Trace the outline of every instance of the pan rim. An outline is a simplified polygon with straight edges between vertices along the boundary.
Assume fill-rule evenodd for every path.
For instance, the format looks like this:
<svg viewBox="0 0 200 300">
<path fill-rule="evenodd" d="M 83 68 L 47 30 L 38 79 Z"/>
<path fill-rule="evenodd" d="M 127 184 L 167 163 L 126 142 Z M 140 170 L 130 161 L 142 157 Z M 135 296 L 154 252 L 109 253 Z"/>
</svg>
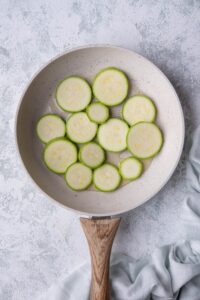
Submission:
<svg viewBox="0 0 200 300">
<path fill-rule="evenodd" d="M 142 205 L 158 194 L 161 190 L 167 183 L 173 174 L 176 169 L 181 157 L 183 149 L 185 136 L 185 124 L 183 110 L 177 93 L 174 87 L 170 81 L 167 77 L 155 64 L 145 57 L 134 51 L 124 47 L 107 44 L 91 44 L 75 47 L 71 47 L 63 51 L 59 54 L 50 59 L 37 70 L 33 75 L 26 85 L 23 91 L 16 109 L 14 130 L 15 134 L 15 144 L 17 151 L 17 155 L 23 168 L 28 176 L 31 180 L 36 188 L 46 197 L 54 203 L 62 207 L 67 210 L 77 214 L 81 216 L 88 217 L 108 217 L 112 216 L 112 217 L 121 215 L 130 212 L 136 208 Z M 22 156 L 20 152 L 20 147 L 19 147 L 17 130 L 18 122 L 19 111 L 25 95 L 28 89 L 35 79 L 40 73 L 44 69 L 50 64 L 57 60 L 59 58 L 69 53 L 83 49 L 87 49 L 88 48 L 110 48 L 117 49 L 129 52 L 134 53 L 139 57 L 146 61 L 154 67 L 167 82 L 171 88 L 174 94 L 177 99 L 177 104 L 178 104 L 181 116 L 181 121 L 182 133 L 179 153 L 173 167 L 171 171 L 163 182 L 160 186 L 156 193 L 154 192 L 149 195 L 145 200 L 129 209 L 114 211 L 111 213 L 91 213 L 84 211 L 82 211 L 72 208 L 61 203 L 46 193 L 35 181 L 32 177 L 25 165 Z"/>
</svg>

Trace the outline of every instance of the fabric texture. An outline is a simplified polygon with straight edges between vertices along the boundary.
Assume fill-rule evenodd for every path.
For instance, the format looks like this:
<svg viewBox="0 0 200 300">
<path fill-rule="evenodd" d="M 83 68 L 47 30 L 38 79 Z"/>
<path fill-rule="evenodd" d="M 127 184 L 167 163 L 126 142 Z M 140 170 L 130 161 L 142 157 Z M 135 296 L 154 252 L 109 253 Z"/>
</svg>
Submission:
<svg viewBox="0 0 200 300">
<path fill-rule="evenodd" d="M 187 176 L 189 187 L 189 193 L 184 202 L 181 216 L 181 220 L 183 224 L 182 230 L 186 233 L 187 240 L 171 245 L 167 245 L 157 249 L 149 256 L 137 261 L 128 256 L 122 255 L 118 255 L 113 258 L 111 262 L 110 278 L 111 280 L 111 292 L 113 300 L 200 300 L 200 126 L 196 131 L 193 138 L 193 144 L 190 152 L 187 170 Z M 91 274 L 89 264 L 84 264 L 77 269 L 70 275 L 62 279 L 49 289 L 46 295 L 43 295 L 39 300 L 89 300 L 90 278 Z"/>
</svg>

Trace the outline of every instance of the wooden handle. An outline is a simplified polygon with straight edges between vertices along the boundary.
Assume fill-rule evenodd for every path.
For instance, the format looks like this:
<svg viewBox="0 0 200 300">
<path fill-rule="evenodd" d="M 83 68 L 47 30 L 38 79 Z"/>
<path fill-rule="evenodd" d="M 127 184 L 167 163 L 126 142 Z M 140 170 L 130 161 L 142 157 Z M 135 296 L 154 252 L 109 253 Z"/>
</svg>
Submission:
<svg viewBox="0 0 200 300">
<path fill-rule="evenodd" d="M 120 222 L 120 218 L 110 219 L 92 219 L 80 218 L 81 223 L 88 242 L 89 247 L 90 251 L 92 268 L 92 282 L 91 289 L 90 300 L 110 300 L 109 281 L 109 263 L 111 250 L 114 238 Z"/>
</svg>

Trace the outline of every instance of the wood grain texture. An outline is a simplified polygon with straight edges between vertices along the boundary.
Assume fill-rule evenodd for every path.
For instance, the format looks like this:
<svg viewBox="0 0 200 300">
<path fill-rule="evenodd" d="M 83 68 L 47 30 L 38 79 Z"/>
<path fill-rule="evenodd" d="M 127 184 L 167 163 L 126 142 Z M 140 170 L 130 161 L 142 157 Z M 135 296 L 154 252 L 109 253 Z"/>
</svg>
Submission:
<svg viewBox="0 0 200 300">
<path fill-rule="evenodd" d="M 109 279 L 109 267 L 110 255 L 113 242 L 114 238 L 120 222 L 121 218 L 109 219 L 92 219 L 80 218 L 80 221 L 87 239 L 90 251 L 92 268 L 92 282 L 91 287 L 90 300 L 110 300 Z"/>
</svg>

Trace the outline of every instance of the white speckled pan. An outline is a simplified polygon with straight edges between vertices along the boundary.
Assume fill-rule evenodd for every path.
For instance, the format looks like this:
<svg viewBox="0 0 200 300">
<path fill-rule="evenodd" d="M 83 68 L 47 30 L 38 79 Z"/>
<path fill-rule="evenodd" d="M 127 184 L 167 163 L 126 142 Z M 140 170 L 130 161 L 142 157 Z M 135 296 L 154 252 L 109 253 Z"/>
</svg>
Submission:
<svg viewBox="0 0 200 300">
<path fill-rule="evenodd" d="M 184 139 L 184 122 L 182 109 L 177 94 L 169 81 L 159 69 L 144 57 L 126 49 L 108 46 L 87 46 L 65 52 L 50 62 L 38 72 L 28 86 L 20 102 L 16 120 L 16 136 L 19 152 L 24 165 L 30 176 L 36 184 L 45 194 L 65 207 L 81 214 L 96 218 L 88 219 L 82 218 L 81 222 L 89 244 L 93 267 L 92 277 L 91 300 L 109 300 L 109 258 L 112 244 L 120 219 L 109 219 L 105 217 L 117 215 L 131 210 L 147 201 L 152 197 L 165 185 L 177 166 L 182 151 Z M 154 158 L 150 166 L 139 179 L 130 183 L 111 193 L 103 193 L 94 191 L 74 192 L 68 189 L 63 178 L 50 172 L 44 165 L 41 158 L 42 146 L 36 135 L 35 128 L 38 118 L 45 113 L 53 111 L 65 116 L 55 104 L 54 90 L 58 82 L 67 76 L 74 75 L 84 76 L 90 83 L 99 70 L 109 66 L 115 66 L 125 71 L 129 78 L 131 85 L 129 95 L 133 95 L 139 92 L 146 94 L 155 101 L 158 111 L 157 122 L 164 132 L 164 145 L 159 155 Z"/>
<path fill-rule="evenodd" d="M 155 195 L 164 185 L 168 180 L 177 166 L 182 150 L 184 138 L 184 123 L 182 109 L 177 95 L 172 85 L 162 72 L 148 60 L 132 51 L 122 48 L 107 46 L 90 46 L 68 51 L 54 59 L 39 71 L 28 86 L 21 100 L 17 116 L 16 134 L 19 151 L 23 162 L 28 172 L 37 185 L 51 198 L 68 208 L 76 211 L 82 214 L 97 216 L 103 216 L 114 215 L 126 212 L 145 202 Z M 41 158 L 41 153 L 42 147 L 35 134 L 35 125 L 38 118 L 45 113 L 51 111 L 52 107 L 52 103 L 55 103 L 54 96 L 55 87 L 60 80 L 69 75 L 76 74 L 85 77 L 91 82 L 95 74 L 102 68 L 115 65 L 125 71 L 128 76 L 131 83 L 130 95 L 137 93 L 138 91 L 148 95 L 154 100 L 158 109 L 158 117 L 157 122 L 161 127 L 164 133 L 164 146 L 160 154 L 154 158 L 151 165 L 141 178 L 131 183 L 112 193 L 101 193 L 93 191 L 79 192 L 73 192 L 67 188 L 63 178 L 50 172 L 43 164 Z M 56 106 L 52 109 L 62 115 L 62 112 Z"/>
</svg>

